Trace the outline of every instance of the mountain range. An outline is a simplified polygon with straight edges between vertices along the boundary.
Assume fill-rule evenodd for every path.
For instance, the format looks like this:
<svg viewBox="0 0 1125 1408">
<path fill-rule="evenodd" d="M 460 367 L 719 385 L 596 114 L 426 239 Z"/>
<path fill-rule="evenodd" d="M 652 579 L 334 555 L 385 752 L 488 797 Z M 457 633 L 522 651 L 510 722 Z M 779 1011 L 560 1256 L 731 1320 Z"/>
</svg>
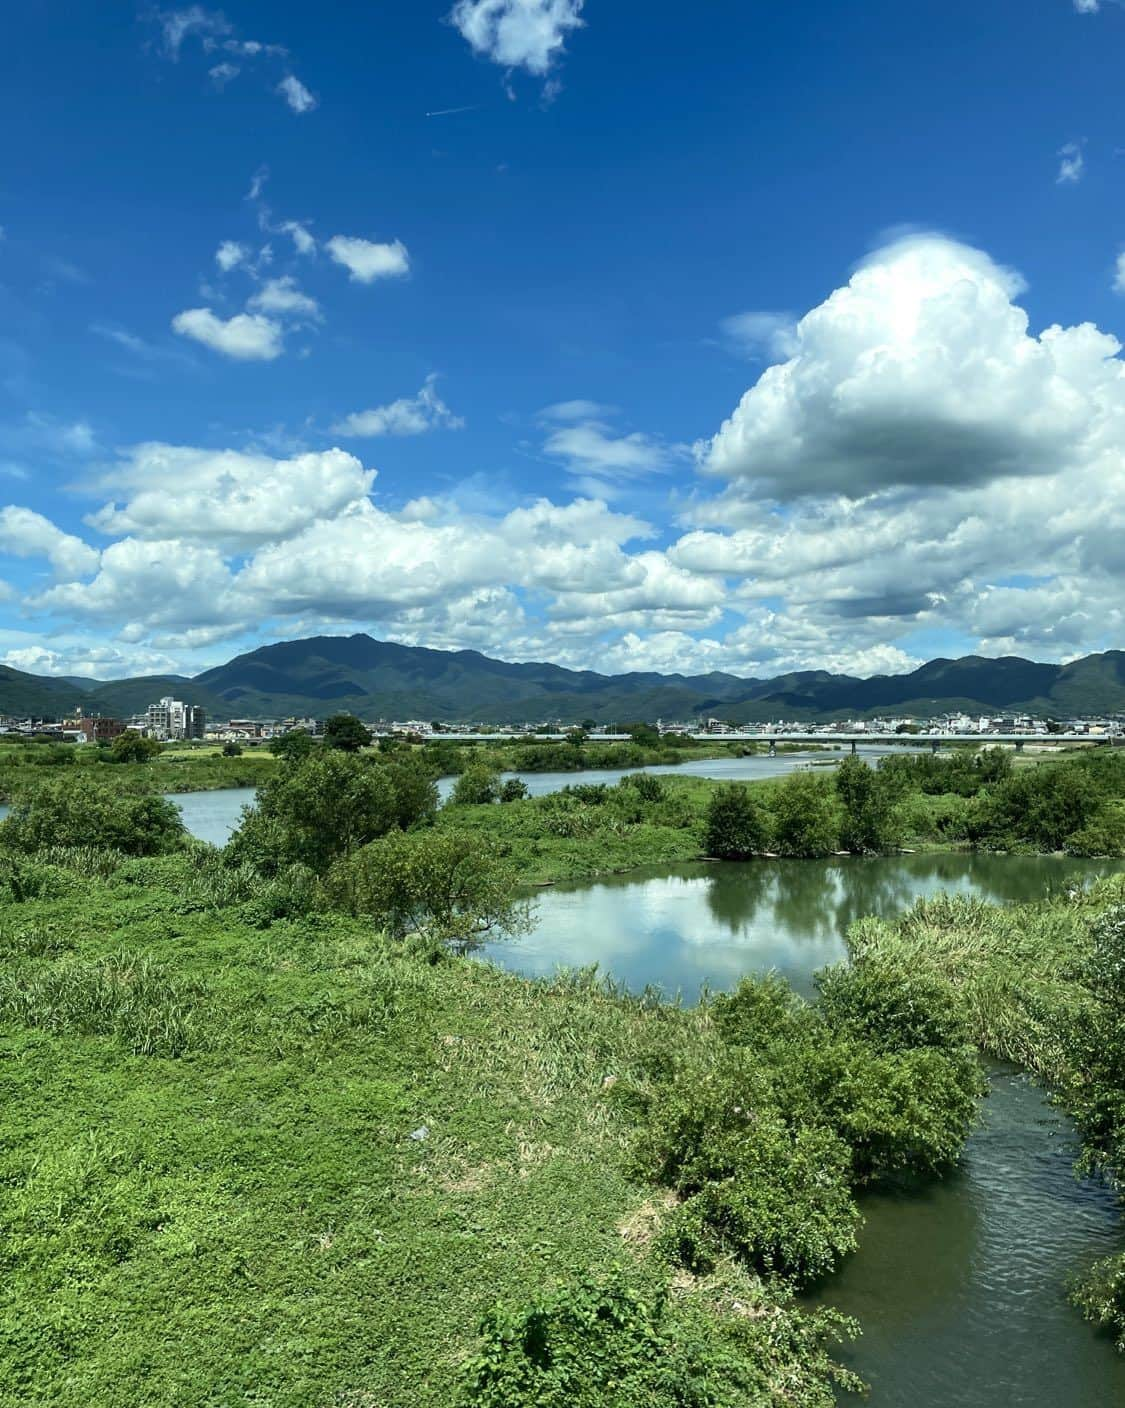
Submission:
<svg viewBox="0 0 1125 1408">
<path fill-rule="evenodd" d="M 0 666 L 0 714 L 60 718 L 76 709 L 117 717 L 130 716 L 167 694 L 204 706 L 210 718 L 316 716 L 349 711 L 364 719 L 479 720 L 500 723 L 594 720 L 601 724 L 634 719 L 701 719 L 714 716 L 738 722 L 760 722 L 782 718 L 806 721 L 891 714 L 926 716 L 958 709 L 971 713 L 1020 711 L 1048 717 L 1125 712 L 1125 651 L 1106 651 L 1059 666 L 1015 657 L 936 659 L 907 674 L 859 678 L 820 671 L 795 672 L 768 679 L 744 678 L 722 672 L 694 675 L 635 672 L 619 675 L 572 670 L 548 663 L 508 663 L 471 651 L 445 651 L 381 642 L 359 633 L 348 637 L 318 637 L 264 646 L 196 676 L 152 676 L 105 682 L 83 677 L 43 677 Z"/>
</svg>

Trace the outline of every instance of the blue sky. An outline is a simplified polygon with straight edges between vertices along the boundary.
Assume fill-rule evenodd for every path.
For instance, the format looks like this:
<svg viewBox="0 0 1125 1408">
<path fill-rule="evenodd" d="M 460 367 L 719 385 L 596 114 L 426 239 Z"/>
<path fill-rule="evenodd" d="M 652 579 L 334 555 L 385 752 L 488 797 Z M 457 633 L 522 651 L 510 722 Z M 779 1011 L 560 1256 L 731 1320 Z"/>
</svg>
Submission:
<svg viewBox="0 0 1125 1408">
<path fill-rule="evenodd" d="M 24 669 L 109 676 L 161 670 L 193 673 L 252 645 L 301 634 L 365 630 L 384 638 L 604 669 L 900 671 L 933 654 L 1016 653 L 1057 660 L 1122 643 L 1121 588 L 1125 564 L 1125 374 L 1122 363 L 1125 130 L 1120 95 L 1125 9 L 1111 0 L 863 1 L 712 0 L 694 9 L 653 0 L 473 0 L 312 7 L 294 2 L 142 7 L 30 1 L 6 17 L 0 227 L 0 659 Z"/>
</svg>

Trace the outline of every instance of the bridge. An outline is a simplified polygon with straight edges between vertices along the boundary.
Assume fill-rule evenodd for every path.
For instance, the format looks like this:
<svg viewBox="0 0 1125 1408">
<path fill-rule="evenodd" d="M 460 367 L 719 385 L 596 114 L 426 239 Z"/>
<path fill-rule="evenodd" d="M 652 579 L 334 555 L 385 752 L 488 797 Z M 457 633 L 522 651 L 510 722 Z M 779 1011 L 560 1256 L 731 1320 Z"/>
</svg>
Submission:
<svg viewBox="0 0 1125 1408">
<path fill-rule="evenodd" d="M 901 733 L 864 731 L 844 732 L 801 732 L 777 729 L 759 729 L 720 733 L 700 731 L 687 735 L 697 742 L 746 743 L 767 743 L 769 756 L 775 756 L 778 744 L 837 747 L 848 746 L 853 754 L 862 746 L 876 745 L 921 748 L 928 745 L 935 754 L 943 746 L 973 746 L 1008 745 L 1021 752 L 1028 743 L 1043 745 L 1082 744 L 1106 746 L 1125 746 L 1125 734 L 1112 734 L 1005 732 L 970 734 L 946 732 Z M 444 732 L 433 737 L 455 742 L 499 742 L 564 743 L 565 734 L 459 733 Z M 630 734 L 596 731 L 587 735 L 591 742 L 629 742 Z"/>
</svg>

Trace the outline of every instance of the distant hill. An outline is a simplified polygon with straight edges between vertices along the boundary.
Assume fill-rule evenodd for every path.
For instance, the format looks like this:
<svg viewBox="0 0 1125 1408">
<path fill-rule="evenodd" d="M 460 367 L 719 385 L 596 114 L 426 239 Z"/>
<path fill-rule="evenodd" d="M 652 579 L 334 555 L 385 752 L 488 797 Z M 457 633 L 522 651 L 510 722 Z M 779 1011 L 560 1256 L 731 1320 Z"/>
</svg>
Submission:
<svg viewBox="0 0 1125 1408">
<path fill-rule="evenodd" d="M 807 721 L 892 713 L 923 716 L 960 709 L 973 713 L 1024 711 L 1056 717 L 1125 711 L 1125 652 L 1109 651 L 1059 666 L 1015 657 L 936 659 L 908 674 L 859 678 L 819 671 L 797 672 L 769 679 L 742 678 L 721 672 L 693 675 L 635 672 L 616 676 L 568 669 L 548 663 L 508 663 L 471 651 L 443 651 L 381 642 L 361 634 L 348 637 L 319 637 L 265 646 L 194 677 L 156 676 L 110 682 L 42 677 L 0 667 L 0 713 L 60 717 L 78 705 L 114 716 L 134 714 L 167 693 L 203 706 L 211 717 L 265 717 L 352 712 L 365 719 L 486 720 L 501 723 L 593 719 L 601 724 L 630 719 L 699 719 L 714 716 L 742 723 L 784 718 Z"/>
</svg>

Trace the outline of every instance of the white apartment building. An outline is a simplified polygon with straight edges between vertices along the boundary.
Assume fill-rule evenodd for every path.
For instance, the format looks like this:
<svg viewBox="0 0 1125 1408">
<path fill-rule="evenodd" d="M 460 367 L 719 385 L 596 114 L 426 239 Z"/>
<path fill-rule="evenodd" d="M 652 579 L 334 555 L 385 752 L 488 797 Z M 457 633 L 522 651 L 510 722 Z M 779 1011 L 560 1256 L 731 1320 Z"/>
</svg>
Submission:
<svg viewBox="0 0 1125 1408">
<path fill-rule="evenodd" d="M 188 704 L 170 697 L 164 697 L 156 704 L 150 705 L 146 712 L 146 731 L 154 738 L 165 740 L 192 739 L 203 739 L 205 727 L 205 712 L 202 706 Z"/>
</svg>

